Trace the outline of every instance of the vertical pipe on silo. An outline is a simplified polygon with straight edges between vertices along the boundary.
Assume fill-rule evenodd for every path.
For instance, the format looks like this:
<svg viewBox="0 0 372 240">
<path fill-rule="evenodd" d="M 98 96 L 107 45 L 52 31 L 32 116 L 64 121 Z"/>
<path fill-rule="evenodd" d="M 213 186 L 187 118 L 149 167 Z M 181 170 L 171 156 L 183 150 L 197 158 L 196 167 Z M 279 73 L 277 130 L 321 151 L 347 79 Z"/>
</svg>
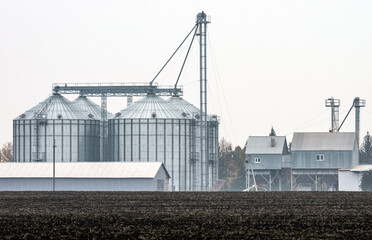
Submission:
<svg viewBox="0 0 372 240">
<path fill-rule="evenodd" d="M 171 119 L 171 165 L 172 171 L 171 169 L 172 175 L 172 190 L 174 191 L 175 184 L 174 175 L 174 121 L 175 120 Z"/>
<path fill-rule="evenodd" d="M 123 119 L 124 124 L 123 131 L 124 145 L 123 154 L 124 158 L 123 160 L 125 163 L 126 159 L 126 121 L 127 120 Z"/>
<path fill-rule="evenodd" d="M 147 162 L 149 162 L 149 145 L 150 147 L 149 140 L 149 119 L 147 119 Z"/>
<path fill-rule="evenodd" d="M 61 147 L 60 145 L 61 149 L 61 162 L 65 161 L 64 160 L 64 147 L 63 143 L 64 137 L 63 139 L 64 133 L 64 128 L 63 130 L 64 125 L 64 121 L 62 118 L 61 123 L 61 145 L 60 143 Z"/>
<path fill-rule="evenodd" d="M 131 128 L 130 135 L 131 133 L 130 138 L 130 140 L 131 144 L 130 142 L 131 150 L 131 162 L 133 162 L 133 119 L 130 119 L 130 124 Z"/>
<path fill-rule="evenodd" d="M 141 136 L 142 138 L 141 129 L 141 119 L 138 119 L 138 161 L 141 162 Z"/>
<path fill-rule="evenodd" d="M 70 131 L 69 138 L 69 146 L 70 158 L 70 162 L 72 162 L 72 129 L 73 123 L 72 125 L 72 120 L 69 120 L 70 128 L 69 126 Z"/>
<path fill-rule="evenodd" d="M 158 121 L 156 118 L 155 123 L 155 160 L 157 163 L 158 159 L 158 151 L 160 150 L 158 146 Z"/>
<path fill-rule="evenodd" d="M 29 150 L 29 161 L 31 161 L 32 157 L 32 127 L 31 120 L 28 120 L 29 128 L 29 135 L 30 133 L 29 138 L 29 147 L 30 145 Z"/>
</svg>

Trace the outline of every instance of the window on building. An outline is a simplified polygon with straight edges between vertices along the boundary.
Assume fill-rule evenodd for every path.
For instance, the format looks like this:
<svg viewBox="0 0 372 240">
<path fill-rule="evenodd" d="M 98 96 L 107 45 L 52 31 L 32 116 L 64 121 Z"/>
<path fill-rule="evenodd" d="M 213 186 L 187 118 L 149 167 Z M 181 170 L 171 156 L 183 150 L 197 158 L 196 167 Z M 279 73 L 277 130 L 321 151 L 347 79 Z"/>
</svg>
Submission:
<svg viewBox="0 0 372 240">
<path fill-rule="evenodd" d="M 261 158 L 254 158 L 254 162 L 257 163 L 261 163 Z"/>
<path fill-rule="evenodd" d="M 316 157 L 316 161 L 324 161 L 324 154 L 317 154 Z"/>
</svg>

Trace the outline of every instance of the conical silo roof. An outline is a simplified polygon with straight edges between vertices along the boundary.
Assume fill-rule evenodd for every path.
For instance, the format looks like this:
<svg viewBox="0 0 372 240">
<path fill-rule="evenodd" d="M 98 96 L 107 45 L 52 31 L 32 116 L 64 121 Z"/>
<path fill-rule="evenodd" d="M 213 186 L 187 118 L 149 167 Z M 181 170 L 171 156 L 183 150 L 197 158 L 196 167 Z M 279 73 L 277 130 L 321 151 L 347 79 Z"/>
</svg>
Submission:
<svg viewBox="0 0 372 240">
<path fill-rule="evenodd" d="M 54 94 L 32 108 L 28 110 L 15 119 L 41 119 L 39 118 L 46 119 L 91 119 L 85 111 L 73 105 L 71 101 L 64 97 L 59 94 L 54 93 Z"/>
<path fill-rule="evenodd" d="M 189 119 L 190 117 L 184 112 L 176 108 L 171 104 L 166 101 L 160 97 L 153 94 L 148 94 L 147 96 L 134 103 L 120 112 L 120 114 L 116 114 L 115 118 L 136 119 L 149 119 L 153 118 L 166 119 Z"/>
<path fill-rule="evenodd" d="M 101 107 L 97 104 L 92 101 L 85 96 L 83 95 L 81 95 L 73 101 L 73 105 L 77 106 L 77 107 L 82 109 L 88 113 L 88 114 L 92 114 L 95 119 L 101 119 Z M 107 112 L 107 118 L 113 118 L 113 114 L 109 112 Z"/>
<path fill-rule="evenodd" d="M 190 103 L 178 96 L 173 96 L 166 101 L 168 102 L 178 109 L 192 116 L 198 114 L 200 114 L 200 110 L 197 107 Z"/>
<path fill-rule="evenodd" d="M 182 98 L 178 96 L 173 96 L 166 101 L 168 102 L 174 106 L 176 108 L 182 111 L 191 116 L 199 116 L 200 114 L 200 109 L 195 106 Z M 209 114 L 208 116 L 208 120 L 212 121 L 217 119 L 212 118 Z"/>
</svg>

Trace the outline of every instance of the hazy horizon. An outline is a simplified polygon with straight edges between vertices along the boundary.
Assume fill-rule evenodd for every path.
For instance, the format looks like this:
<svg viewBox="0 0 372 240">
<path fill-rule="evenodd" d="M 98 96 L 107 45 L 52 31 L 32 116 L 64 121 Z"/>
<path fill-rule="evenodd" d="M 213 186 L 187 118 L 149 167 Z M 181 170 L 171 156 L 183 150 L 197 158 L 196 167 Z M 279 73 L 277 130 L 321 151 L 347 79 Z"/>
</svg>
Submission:
<svg viewBox="0 0 372 240">
<path fill-rule="evenodd" d="M 332 97 L 341 100 L 340 113 L 340 124 L 356 96 L 366 100 L 366 107 L 361 109 L 361 142 L 367 131 L 372 130 L 372 99 L 370 95 L 372 72 L 372 1 L 236 1 L 229 3 L 210 1 L 189 1 L 185 2 L 163 1 L 18 1 L 0 0 L 0 76 L 1 82 L 0 99 L 2 111 L 0 145 L 12 140 L 12 120 L 48 97 L 52 91 L 52 83 L 141 82 L 150 82 L 194 25 L 196 14 L 203 11 L 212 18 L 208 28 L 208 113 L 221 116 L 220 137 L 242 147 L 250 135 L 268 135 L 272 126 L 278 135 L 285 135 L 290 143 L 293 132 L 327 132 L 331 125 L 330 109 L 324 106 L 325 99 Z M 199 80 L 198 43 L 193 47 L 179 84 L 184 86 L 184 99 L 199 107 Z M 159 85 L 174 85 L 187 48 L 187 44 L 157 79 Z M 126 107 L 126 98 L 109 98 L 108 110 L 114 114 Z M 340 131 L 354 131 L 354 113 L 353 111 Z M 100 98 L 92 98 L 96 103 L 100 103 Z M 66 95 L 70 100 L 78 96 Z"/>
</svg>

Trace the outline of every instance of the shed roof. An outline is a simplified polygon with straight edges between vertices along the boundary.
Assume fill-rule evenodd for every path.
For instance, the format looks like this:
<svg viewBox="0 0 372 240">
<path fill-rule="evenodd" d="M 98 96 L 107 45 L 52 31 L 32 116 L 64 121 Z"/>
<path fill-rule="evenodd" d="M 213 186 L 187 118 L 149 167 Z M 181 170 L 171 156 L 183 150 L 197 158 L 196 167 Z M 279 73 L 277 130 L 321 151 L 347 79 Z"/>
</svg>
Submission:
<svg viewBox="0 0 372 240">
<path fill-rule="evenodd" d="M 287 147 L 286 139 L 285 136 L 250 136 L 247 141 L 246 148 L 246 154 L 284 154 Z M 271 147 L 271 139 L 275 139 L 275 146 Z"/>
<path fill-rule="evenodd" d="M 368 164 L 370 165 L 358 165 L 351 169 L 350 170 L 350 171 L 355 172 L 359 172 L 372 171 L 372 165 Z"/>
<path fill-rule="evenodd" d="M 340 151 L 353 150 L 355 142 L 355 132 L 322 132 L 318 133 L 312 132 L 306 133 L 294 133 L 292 142 L 291 151 Z"/>
<path fill-rule="evenodd" d="M 154 178 L 162 167 L 169 178 L 169 174 L 164 166 L 161 162 L 63 162 L 59 162 L 55 164 L 56 173 L 56 178 Z M 37 163 L 33 162 L 31 163 L 0 163 L 0 178 L 53 178 L 53 163 Z"/>
</svg>

